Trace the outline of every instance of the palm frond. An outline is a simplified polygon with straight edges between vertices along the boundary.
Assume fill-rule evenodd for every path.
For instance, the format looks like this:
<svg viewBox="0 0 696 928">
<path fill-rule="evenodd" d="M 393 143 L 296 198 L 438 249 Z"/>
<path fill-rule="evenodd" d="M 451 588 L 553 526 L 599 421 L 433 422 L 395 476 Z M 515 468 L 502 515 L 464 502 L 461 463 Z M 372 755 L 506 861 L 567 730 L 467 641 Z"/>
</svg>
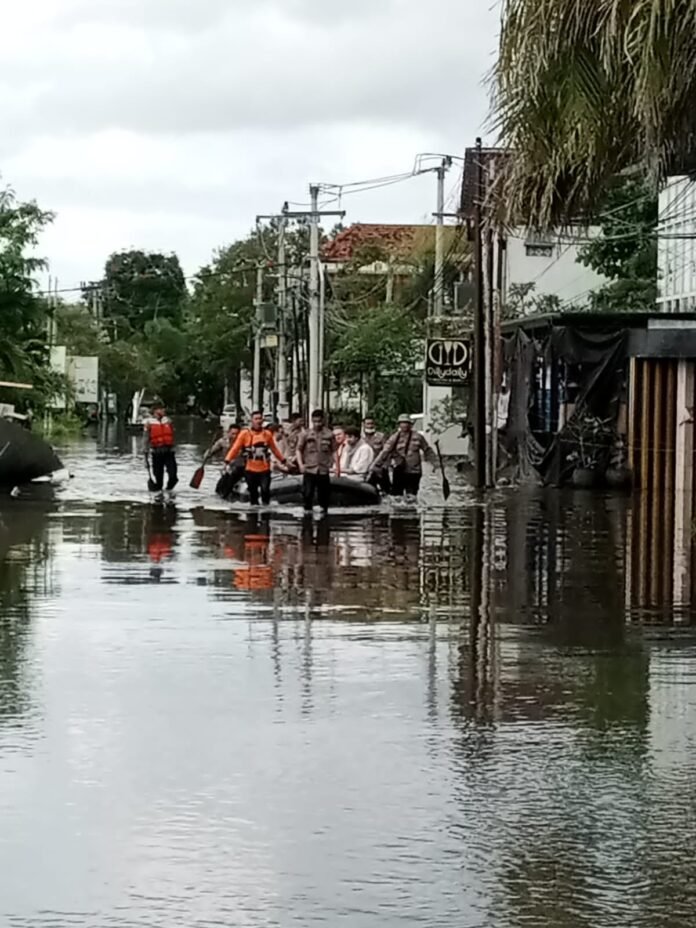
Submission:
<svg viewBox="0 0 696 928">
<path fill-rule="evenodd" d="M 530 223 L 541 226 L 566 221 L 594 212 L 611 177 L 635 163 L 654 177 L 664 172 L 673 157 L 689 155 L 696 125 L 696 0 L 504 0 L 498 62 L 493 71 L 493 122 L 503 146 L 515 152 L 504 187 L 504 204 L 507 215 L 524 214 Z"/>
</svg>

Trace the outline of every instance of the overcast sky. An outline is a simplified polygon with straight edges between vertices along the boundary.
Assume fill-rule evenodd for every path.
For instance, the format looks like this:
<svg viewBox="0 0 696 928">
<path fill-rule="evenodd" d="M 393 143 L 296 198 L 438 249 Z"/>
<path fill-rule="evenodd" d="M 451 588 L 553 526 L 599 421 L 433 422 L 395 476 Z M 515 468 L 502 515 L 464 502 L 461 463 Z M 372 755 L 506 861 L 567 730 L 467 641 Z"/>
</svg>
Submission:
<svg viewBox="0 0 696 928">
<path fill-rule="evenodd" d="M 218 247 L 246 233 L 258 213 L 276 212 L 285 200 L 306 202 L 308 182 L 346 183 L 410 170 L 418 152 L 462 152 L 484 128 L 487 106 L 482 80 L 491 64 L 499 19 L 491 0 L 221 0 L 23 0 L 3 6 L 3 53 L 0 62 L 0 169 L 4 182 L 58 215 L 41 245 L 62 288 L 98 276 L 109 252 L 133 246 L 179 253 L 187 274 L 193 273 Z M 390 187 L 345 198 L 346 221 L 431 222 L 435 191 L 432 174 Z M 446 188 L 453 204 L 458 171 L 453 169 Z"/>
</svg>

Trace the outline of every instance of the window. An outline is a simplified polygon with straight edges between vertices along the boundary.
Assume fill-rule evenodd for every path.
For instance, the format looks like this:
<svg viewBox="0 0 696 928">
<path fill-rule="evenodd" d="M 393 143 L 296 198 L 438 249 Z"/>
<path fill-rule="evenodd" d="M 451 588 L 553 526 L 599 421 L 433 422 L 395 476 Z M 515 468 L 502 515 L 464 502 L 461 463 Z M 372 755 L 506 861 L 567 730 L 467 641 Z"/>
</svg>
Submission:
<svg viewBox="0 0 696 928">
<path fill-rule="evenodd" d="M 527 257 L 538 257 L 551 258 L 553 255 L 554 246 L 548 243 L 534 242 L 528 242 L 525 243 L 525 252 Z"/>
</svg>

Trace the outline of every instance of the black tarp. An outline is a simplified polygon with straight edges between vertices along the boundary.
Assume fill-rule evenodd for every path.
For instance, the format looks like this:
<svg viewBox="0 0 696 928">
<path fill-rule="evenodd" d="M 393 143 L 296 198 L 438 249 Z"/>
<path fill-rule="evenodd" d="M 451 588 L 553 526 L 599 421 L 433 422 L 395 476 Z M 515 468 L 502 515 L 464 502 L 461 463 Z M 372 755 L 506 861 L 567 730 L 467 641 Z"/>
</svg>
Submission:
<svg viewBox="0 0 696 928">
<path fill-rule="evenodd" d="M 61 469 L 63 465 L 49 444 L 37 436 L 13 422 L 0 418 L 0 488 L 9 489 L 29 482 L 39 477 L 46 476 Z"/>
<path fill-rule="evenodd" d="M 504 362 L 510 390 L 510 400 L 507 426 L 501 439 L 515 470 L 514 476 L 523 483 L 538 482 L 560 485 L 571 475 L 575 467 L 578 448 L 577 434 L 587 416 L 616 423 L 620 393 L 625 375 L 627 330 L 565 325 L 550 327 L 535 335 L 529 334 L 520 327 L 504 340 Z M 559 431 L 547 436 L 548 442 L 543 444 L 531 429 L 530 418 L 536 387 L 534 379 L 535 366 L 541 358 L 545 364 L 554 365 L 556 371 L 571 364 L 578 375 L 577 394 L 572 415 Z M 554 376 L 552 383 L 556 390 L 558 381 Z"/>
</svg>

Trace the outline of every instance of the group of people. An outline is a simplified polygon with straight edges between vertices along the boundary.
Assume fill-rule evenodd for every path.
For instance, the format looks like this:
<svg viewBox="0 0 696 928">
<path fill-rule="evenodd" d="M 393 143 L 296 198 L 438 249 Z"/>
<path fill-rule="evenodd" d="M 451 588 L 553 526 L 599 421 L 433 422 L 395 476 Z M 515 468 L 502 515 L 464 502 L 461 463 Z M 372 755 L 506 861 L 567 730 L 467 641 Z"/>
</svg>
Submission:
<svg viewBox="0 0 696 928">
<path fill-rule="evenodd" d="M 324 410 L 313 411 L 308 428 L 300 414 L 294 414 L 283 424 L 265 424 L 261 411 L 252 412 L 249 428 L 234 423 L 226 434 L 212 446 L 206 456 L 207 460 L 219 454 L 225 455 L 225 471 L 218 485 L 218 493 L 227 497 L 244 476 L 252 505 L 270 502 L 272 471 L 303 475 L 303 508 L 310 513 L 315 503 L 326 512 L 330 502 L 332 476 L 373 484 L 384 493 L 400 496 L 417 495 L 422 475 L 422 460 L 434 460 L 433 452 L 424 437 L 413 429 L 411 418 L 405 414 L 399 417 L 397 430 L 389 437 L 377 429 L 374 417 L 365 417 L 362 430 L 353 426 L 327 425 Z"/>
<path fill-rule="evenodd" d="M 388 437 L 377 429 L 374 417 L 364 418 L 362 430 L 352 426 L 328 426 L 324 410 L 313 410 L 308 427 L 300 414 L 294 414 L 283 424 L 265 424 L 262 411 L 253 411 L 247 428 L 235 423 L 206 453 L 205 462 L 218 455 L 224 456 L 225 469 L 216 489 L 221 495 L 228 496 L 241 479 L 246 479 L 251 505 L 270 503 L 272 470 L 303 476 L 302 496 L 305 512 L 311 512 L 315 503 L 325 512 L 330 505 L 332 476 L 370 483 L 384 493 L 398 496 L 417 495 L 421 481 L 423 460 L 434 461 L 434 455 L 424 436 L 414 430 L 409 415 L 400 415 L 396 431 Z M 178 482 L 174 429 L 162 402 L 153 404 L 151 417 L 145 421 L 145 448 L 152 489 L 162 490 L 166 473 L 168 490 L 172 490 Z"/>
</svg>

